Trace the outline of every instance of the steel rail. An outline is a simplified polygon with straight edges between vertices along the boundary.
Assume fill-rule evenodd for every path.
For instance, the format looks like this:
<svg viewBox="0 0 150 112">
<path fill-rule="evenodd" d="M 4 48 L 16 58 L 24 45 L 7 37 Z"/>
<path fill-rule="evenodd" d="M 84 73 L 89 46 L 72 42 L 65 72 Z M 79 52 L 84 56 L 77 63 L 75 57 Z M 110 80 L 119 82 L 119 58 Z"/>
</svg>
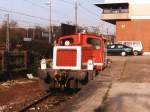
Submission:
<svg viewBox="0 0 150 112">
<path fill-rule="evenodd" d="M 36 105 L 45 100 L 53 94 L 51 93 L 47 93 L 43 95 L 42 95 L 39 97 L 34 99 L 33 102 L 30 103 L 24 106 L 20 109 L 19 108 L 18 112 L 24 112 L 31 108 L 32 107 Z"/>
</svg>

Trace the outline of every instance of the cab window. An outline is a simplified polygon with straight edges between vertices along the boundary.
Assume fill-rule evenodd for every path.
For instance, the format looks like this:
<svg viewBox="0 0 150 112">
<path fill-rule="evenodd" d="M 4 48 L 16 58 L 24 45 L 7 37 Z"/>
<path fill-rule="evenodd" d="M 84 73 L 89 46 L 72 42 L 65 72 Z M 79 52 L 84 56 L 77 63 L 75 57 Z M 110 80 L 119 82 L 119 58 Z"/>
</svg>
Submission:
<svg viewBox="0 0 150 112">
<path fill-rule="evenodd" d="M 74 42 L 73 38 L 66 38 L 61 40 L 61 45 L 66 46 L 72 45 Z"/>
<path fill-rule="evenodd" d="M 93 46 L 93 48 L 98 49 L 100 49 L 100 40 L 99 39 L 91 38 L 87 38 L 87 43 Z"/>
</svg>

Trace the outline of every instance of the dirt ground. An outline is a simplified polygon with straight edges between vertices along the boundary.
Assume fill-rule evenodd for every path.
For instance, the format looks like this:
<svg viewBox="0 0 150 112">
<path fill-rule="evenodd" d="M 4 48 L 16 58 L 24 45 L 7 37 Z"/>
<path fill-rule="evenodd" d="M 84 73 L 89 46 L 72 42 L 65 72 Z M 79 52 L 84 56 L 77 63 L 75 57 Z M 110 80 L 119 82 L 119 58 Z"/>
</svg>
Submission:
<svg viewBox="0 0 150 112">
<path fill-rule="evenodd" d="M 22 103 L 34 97 L 35 96 L 40 95 L 42 92 L 43 91 L 39 85 L 38 80 L 31 80 L 24 79 L 17 81 L 18 80 L 14 81 L 8 81 L 4 83 L 1 83 L 0 86 L 0 112 L 1 112 L 7 108 L 7 109 L 10 108 L 10 109 L 15 105 Z"/>
<path fill-rule="evenodd" d="M 109 94 L 107 99 L 101 110 L 103 112 L 149 112 L 150 108 L 150 56 L 141 56 L 133 57 L 135 56 L 131 57 L 110 57 L 114 63 L 111 65 L 113 65 L 110 72 L 113 77 L 114 77 L 113 84 L 109 92 Z"/>
</svg>

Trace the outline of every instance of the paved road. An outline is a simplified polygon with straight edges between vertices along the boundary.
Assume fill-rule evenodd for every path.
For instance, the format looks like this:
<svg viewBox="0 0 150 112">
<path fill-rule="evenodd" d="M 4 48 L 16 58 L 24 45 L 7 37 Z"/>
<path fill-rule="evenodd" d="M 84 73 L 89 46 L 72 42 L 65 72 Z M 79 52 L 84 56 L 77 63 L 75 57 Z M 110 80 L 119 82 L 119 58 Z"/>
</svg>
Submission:
<svg viewBox="0 0 150 112">
<path fill-rule="evenodd" d="M 125 83 L 117 83 L 113 84 L 112 89 L 110 91 L 109 95 L 110 95 L 106 104 L 105 111 L 106 112 L 150 112 L 150 83 L 127 83 L 123 82 Z"/>
<path fill-rule="evenodd" d="M 140 56 L 136 57 L 111 57 L 115 65 L 116 64 L 118 65 L 114 66 L 113 64 L 112 69 L 112 75 L 114 78 L 113 84 L 112 87 L 109 92 L 109 95 L 106 102 L 105 103 L 104 107 L 100 110 L 102 110 L 105 112 L 150 112 L 150 56 Z M 122 66 L 121 64 L 122 62 Z M 124 70 L 123 68 L 124 66 Z M 115 70 L 116 68 L 116 72 Z"/>
</svg>

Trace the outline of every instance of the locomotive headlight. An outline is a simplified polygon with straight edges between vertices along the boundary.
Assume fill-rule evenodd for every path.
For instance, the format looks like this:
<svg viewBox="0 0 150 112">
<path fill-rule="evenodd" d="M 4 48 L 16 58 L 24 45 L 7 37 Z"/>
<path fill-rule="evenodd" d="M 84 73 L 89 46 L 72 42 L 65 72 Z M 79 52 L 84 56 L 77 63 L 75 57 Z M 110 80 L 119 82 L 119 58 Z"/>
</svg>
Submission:
<svg viewBox="0 0 150 112">
<path fill-rule="evenodd" d="M 92 60 L 88 60 L 87 65 L 87 70 L 93 70 L 94 66 L 93 61 Z"/>
<path fill-rule="evenodd" d="M 44 70 L 47 68 L 46 63 L 46 59 L 42 59 L 41 62 L 41 69 Z"/>
<path fill-rule="evenodd" d="M 67 39 L 67 41 L 65 41 L 65 45 L 67 46 L 71 44 L 70 43 Z"/>
<path fill-rule="evenodd" d="M 100 46 L 95 46 L 95 47 L 98 51 L 100 48 Z"/>
</svg>

